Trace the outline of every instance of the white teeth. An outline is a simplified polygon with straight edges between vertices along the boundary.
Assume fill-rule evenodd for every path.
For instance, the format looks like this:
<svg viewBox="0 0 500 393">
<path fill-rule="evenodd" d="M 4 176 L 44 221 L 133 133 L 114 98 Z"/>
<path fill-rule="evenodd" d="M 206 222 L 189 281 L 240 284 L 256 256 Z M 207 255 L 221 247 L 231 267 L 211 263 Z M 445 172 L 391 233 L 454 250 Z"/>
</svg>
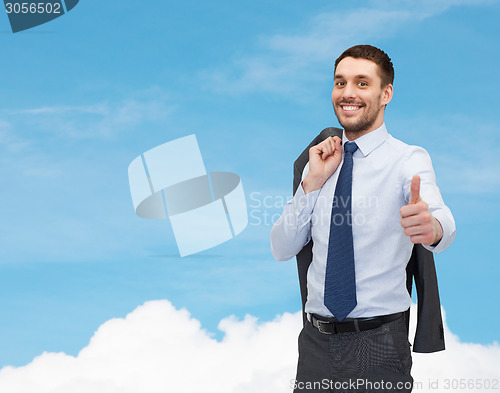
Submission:
<svg viewBox="0 0 500 393">
<path fill-rule="evenodd" d="M 356 110 L 360 107 L 357 106 L 343 106 L 343 109 L 347 111 L 351 111 Z"/>
</svg>

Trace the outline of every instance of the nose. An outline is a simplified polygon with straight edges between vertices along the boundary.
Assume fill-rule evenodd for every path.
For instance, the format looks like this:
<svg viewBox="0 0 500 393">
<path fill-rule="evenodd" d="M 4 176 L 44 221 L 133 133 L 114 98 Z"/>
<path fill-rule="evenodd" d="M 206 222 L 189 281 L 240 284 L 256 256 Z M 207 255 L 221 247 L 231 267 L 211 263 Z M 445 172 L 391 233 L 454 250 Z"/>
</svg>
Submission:
<svg viewBox="0 0 500 393">
<path fill-rule="evenodd" d="M 354 85 L 350 83 L 347 83 L 344 88 L 342 92 L 343 99 L 349 100 L 355 98 L 356 96 L 356 90 Z"/>
</svg>

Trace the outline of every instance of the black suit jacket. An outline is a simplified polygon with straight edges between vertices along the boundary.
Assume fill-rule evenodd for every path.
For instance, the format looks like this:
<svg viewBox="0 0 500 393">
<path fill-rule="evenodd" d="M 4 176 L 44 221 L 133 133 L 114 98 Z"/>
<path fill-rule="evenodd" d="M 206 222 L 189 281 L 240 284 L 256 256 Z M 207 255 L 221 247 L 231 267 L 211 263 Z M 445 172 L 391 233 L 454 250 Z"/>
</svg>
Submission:
<svg viewBox="0 0 500 393">
<path fill-rule="evenodd" d="M 445 349 L 443 327 L 438 289 L 437 279 L 434 262 L 433 254 L 418 243 L 414 248 L 406 269 L 407 275 L 407 286 L 410 297 L 412 292 L 412 282 L 415 281 L 418 303 L 417 327 L 413 345 L 413 351 L 425 353 L 440 351 Z M 338 136 L 342 139 L 342 129 L 330 127 L 323 130 L 308 146 L 301 154 L 294 163 L 294 174 L 293 195 L 301 182 L 303 170 L 309 159 L 309 148 L 319 143 L 330 136 Z M 300 289 L 302 300 L 303 320 L 305 324 L 306 318 L 304 308 L 307 297 L 307 272 L 312 259 L 312 240 L 296 255 Z M 406 313 L 407 328 L 409 324 L 409 309 Z"/>
</svg>

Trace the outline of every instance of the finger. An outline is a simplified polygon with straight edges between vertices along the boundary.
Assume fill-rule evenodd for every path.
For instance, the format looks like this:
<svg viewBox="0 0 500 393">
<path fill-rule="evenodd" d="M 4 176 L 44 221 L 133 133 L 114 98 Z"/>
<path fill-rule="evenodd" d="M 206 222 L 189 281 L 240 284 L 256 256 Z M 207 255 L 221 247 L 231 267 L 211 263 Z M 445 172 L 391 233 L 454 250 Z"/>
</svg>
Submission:
<svg viewBox="0 0 500 393">
<path fill-rule="evenodd" d="M 405 235 L 409 236 L 422 235 L 426 234 L 428 232 L 428 228 L 425 227 L 420 225 L 416 225 L 418 226 L 413 226 L 405 228 L 404 227 L 404 231 Z"/>
<path fill-rule="evenodd" d="M 410 227 L 417 226 L 421 225 L 421 221 L 417 215 L 413 215 L 411 216 L 402 218 L 401 222 L 401 226 L 404 228 L 408 228 Z"/>
<path fill-rule="evenodd" d="M 431 245 L 434 243 L 433 238 L 431 235 L 427 234 L 420 234 L 422 235 L 418 235 L 410 236 L 410 238 L 411 242 L 415 244 Z"/>
<path fill-rule="evenodd" d="M 404 218 L 416 215 L 420 213 L 421 211 L 420 206 L 418 205 L 405 205 L 407 206 L 403 206 L 400 210 L 401 217 Z"/>
<path fill-rule="evenodd" d="M 334 138 L 335 142 L 335 150 L 341 153 L 342 155 L 342 140 L 338 137 L 336 137 Z"/>
<path fill-rule="evenodd" d="M 421 244 L 424 238 L 422 235 L 413 235 L 415 236 L 410 236 L 410 241 L 414 244 Z"/>
<path fill-rule="evenodd" d="M 415 204 L 420 201 L 420 184 L 421 180 L 419 175 L 415 175 L 412 179 L 411 186 L 411 193 L 409 202 L 409 206 Z"/>
<path fill-rule="evenodd" d="M 331 151 L 332 156 L 335 152 L 335 140 L 331 137 L 328 138 L 328 139 Z"/>
<path fill-rule="evenodd" d="M 337 149 L 336 142 L 336 138 L 338 139 L 338 137 L 328 137 L 325 141 L 327 141 L 329 146 L 329 150 L 327 155 L 323 157 L 325 159 L 331 156 L 335 155 Z"/>
<path fill-rule="evenodd" d="M 429 233 L 432 232 L 432 226 L 430 225 L 420 224 L 418 225 L 414 225 L 407 227 L 406 226 L 403 230 L 405 235 L 409 236 L 418 235 L 424 235 Z"/>
<path fill-rule="evenodd" d="M 329 156 L 333 154 L 333 150 L 331 145 L 331 141 L 328 139 L 326 139 L 321 145 L 320 143 L 320 147 L 322 151 L 322 155 L 321 156 L 324 161 L 328 156 Z"/>
<path fill-rule="evenodd" d="M 335 136 L 332 138 L 336 145 L 337 142 L 338 140 L 341 144 L 342 142 L 341 138 L 338 137 L 338 136 Z"/>
<path fill-rule="evenodd" d="M 324 157 L 324 155 L 328 153 L 328 144 L 325 140 L 317 145 L 313 146 L 310 150 L 310 158 L 315 155 L 316 155 L 322 158 Z"/>
</svg>

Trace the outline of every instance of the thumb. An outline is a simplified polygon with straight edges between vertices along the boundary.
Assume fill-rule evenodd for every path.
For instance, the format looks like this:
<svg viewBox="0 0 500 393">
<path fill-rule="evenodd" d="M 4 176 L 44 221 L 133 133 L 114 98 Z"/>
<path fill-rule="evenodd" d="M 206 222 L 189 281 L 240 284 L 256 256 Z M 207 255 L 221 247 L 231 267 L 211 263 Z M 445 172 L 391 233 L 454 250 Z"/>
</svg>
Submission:
<svg viewBox="0 0 500 393">
<path fill-rule="evenodd" d="M 416 175 L 412 177 L 411 188 L 411 193 L 409 203 L 409 205 L 418 203 L 421 200 L 420 195 L 420 183 L 421 181 L 420 176 Z"/>
</svg>

